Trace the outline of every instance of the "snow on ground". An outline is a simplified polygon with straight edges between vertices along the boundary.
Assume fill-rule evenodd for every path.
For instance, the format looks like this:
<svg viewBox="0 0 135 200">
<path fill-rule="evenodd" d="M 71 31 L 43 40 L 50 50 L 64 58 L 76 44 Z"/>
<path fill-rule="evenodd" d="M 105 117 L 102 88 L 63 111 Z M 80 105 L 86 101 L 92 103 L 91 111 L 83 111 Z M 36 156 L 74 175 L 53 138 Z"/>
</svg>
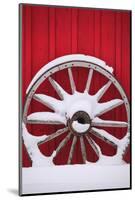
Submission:
<svg viewBox="0 0 135 200">
<path fill-rule="evenodd" d="M 40 193 L 58 192 L 71 191 L 91 190 L 104 189 L 127 188 L 131 187 L 130 186 L 130 165 L 128 164 L 123 164 L 125 165 L 120 165 L 110 166 L 106 165 L 102 166 L 98 165 L 75 165 L 55 166 L 39 168 L 38 167 L 28 168 L 23 168 L 22 171 L 22 186 L 23 184 L 22 190 L 23 194 Z"/>
</svg>

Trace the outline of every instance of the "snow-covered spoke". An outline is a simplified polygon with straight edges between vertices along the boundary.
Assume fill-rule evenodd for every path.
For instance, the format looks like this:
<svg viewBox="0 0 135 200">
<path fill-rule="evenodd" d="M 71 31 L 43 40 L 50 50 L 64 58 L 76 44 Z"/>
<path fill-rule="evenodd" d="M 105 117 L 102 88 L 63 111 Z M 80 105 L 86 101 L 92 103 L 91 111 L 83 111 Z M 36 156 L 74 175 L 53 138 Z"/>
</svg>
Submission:
<svg viewBox="0 0 135 200">
<path fill-rule="evenodd" d="M 125 102 L 123 100 L 119 99 L 115 99 L 104 103 L 98 103 L 96 108 L 94 112 L 94 116 L 97 117 L 115 108 L 123 104 Z"/>
<path fill-rule="evenodd" d="M 86 85 L 85 91 L 89 92 L 90 87 L 93 74 L 93 69 L 89 69 L 89 72 L 87 80 Z"/>
<path fill-rule="evenodd" d="M 72 72 L 71 68 L 68 68 L 68 72 L 69 76 L 70 84 L 72 92 L 73 95 L 76 90 L 76 86 L 74 81 Z"/>
<path fill-rule="evenodd" d="M 113 145 L 111 146 L 117 147 L 119 144 L 119 139 L 118 139 L 110 134 L 106 131 L 102 129 L 92 128 L 90 132 L 92 133 L 90 134 L 92 134 L 99 138 L 107 143 Z"/>
<path fill-rule="evenodd" d="M 97 117 L 95 118 L 94 118 L 91 124 L 91 126 L 106 127 L 120 127 L 120 128 L 124 127 L 128 127 L 128 123 L 127 122 L 119 121 L 104 120 L 101 119 Z"/>
<path fill-rule="evenodd" d="M 107 81 L 109 82 L 103 86 L 95 95 L 97 99 L 97 101 L 99 101 L 108 89 L 110 86 L 112 82 L 111 81 Z"/>
<path fill-rule="evenodd" d="M 85 136 L 88 142 L 98 157 L 99 157 L 99 146 L 98 148 L 96 143 L 95 145 L 95 142 L 91 139 L 89 135 L 87 135 Z"/>
<path fill-rule="evenodd" d="M 62 116 L 56 113 L 46 112 L 37 112 L 33 113 L 27 116 L 27 123 L 32 124 L 65 124 L 66 126 L 66 121 L 65 117 Z"/>
<path fill-rule="evenodd" d="M 45 137 L 45 141 L 44 139 L 43 141 L 38 143 L 39 145 L 44 143 L 50 141 L 55 138 L 68 131 L 68 127 L 61 129 L 50 135 L 46 138 Z"/>
<path fill-rule="evenodd" d="M 75 148 L 75 147 L 77 140 L 77 136 L 74 136 L 73 139 L 70 151 L 68 159 L 67 164 L 71 164 L 72 159 Z"/>
<path fill-rule="evenodd" d="M 69 133 L 68 134 L 60 143 L 56 150 L 56 155 L 55 156 L 60 152 L 63 147 L 64 147 L 71 137 L 71 132 Z"/>
<path fill-rule="evenodd" d="M 51 84 L 61 99 L 63 100 L 65 96 L 67 96 L 68 93 L 66 92 L 65 91 L 55 80 L 50 77 L 48 78 Z"/>
<path fill-rule="evenodd" d="M 36 144 L 37 143 L 44 141 L 47 137 L 47 135 L 37 136 L 30 134 L 27 129 L 25 124 L 23 122 L 22 127 L 22 131 L 23 137 L 25 141 L 24 142 L 28 149 L 30 144 L 31 146 L 32 144 L 32 146 Z"/>
<path fill-rule="evenodd" d="M 59 100 L 49 96 L 42 94 L 35 94 L 33 97 L 34 99 L 46 106 L 51 109 L 55 111 L 60 110 L 62 106 L 62 102 Z"/>
<path fill-rule="evenodd" d="M 85 146 L 83 136 L 80 136 L 80 142 L 81 150 L 83 161 L 83 163 L 86 163 L 86 159 L 87 159 Z"/>
</svg>

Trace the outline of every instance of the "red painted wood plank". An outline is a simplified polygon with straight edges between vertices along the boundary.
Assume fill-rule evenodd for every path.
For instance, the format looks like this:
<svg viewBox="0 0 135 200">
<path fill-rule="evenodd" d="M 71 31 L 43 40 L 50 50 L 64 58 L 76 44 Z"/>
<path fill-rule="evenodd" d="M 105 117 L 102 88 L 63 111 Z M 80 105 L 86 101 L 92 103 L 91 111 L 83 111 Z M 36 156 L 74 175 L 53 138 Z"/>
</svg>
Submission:
<svg viewBox="0 0 135 200">
<path fill-rule="evenodd" d="M 36 6 L 32 6 L 32 22 L 31 26 L 32 36 L 32 47 L 31 45 L 32 53 L 32 78 L 38 70 L 46 63 L 48 62 L 49 53 L 48 50 L 49 46 L 48 41 L 49 37 L 48 28 L 48 7 Z"/>
<path fill-rule="evenodd" d="M 23 89 L 22 93 L 23 103 L 24 105 L 25 93 L 26 95 L 26 90 L 31 79 L 31 7 L 29 6 L 23 6 L 22 9 L 22 88 L 23 86 L 22 91 Z"/>
<path fill-rule="evenodd" d="M 129 11 L 122 13 L 122 68 L 121 74 L 122 73 L 121 81 L 130 102 L 130 77 L 130 64 L 131 66 L 130 60 L 131 50 L 131 46 L 130 29 L 131 31 L 130 22 L 131 12 Z M 130 146 L 127 150 L 127 151 L 124 156 L 124 158 L 126 162 L 130 162 Z"/>
<path fill-rule="evenodd" d="M 71 8 L 56 8 L 56 57 L 62 56 L 68 54 L 72 53 L 71 52 Z"/>
<path fill-rule="evenodd" d="M 122 62 L 122 42 L 121 38 L 122 32 L 122 16 L 121 12 L 118 12 L 117 10 L 116 15 L 116 68 L 115 70 L 116 74 L 116 78 L 119 80 L 121 80 Z"/>
<path fill-rule="evenodd" d="M 94 10 L 92 9 L 78 9 L 78 40 L 78 52 L 84 54 L 94 55 Z"/>
<path fill-rule="evenodd" d="M 95 38 L 94 43 L 94 56 L 98 57 L 99 58 L 101 57 L 100 53 L 101 55 L 101 49 L 100 51 L 101 45 L 101 11 L 99 10 L 95 10 L 94 21 L 94 29 L 95 27 L 94 33 L 95 37 L 94 35 Z"/>
<path fill-rule="evenodd" d="M 54 59 L 55 59 L 56 55 L 55 57 L 56 52 L 55 54 L 56 45 L 55 42 L 56 44 L 56 35 L 55 37 L 56 30 L 55 32 L 56 28 L 56 25 L 55 20 L 56 22 L 55 13 L 55 8 L 51 7 L 50 9 L 49 7 L 49 31 L 48 29 L 49 33 L 49 59 L 50 61 Z"/>
<path fill-rule="evenodd" d="M 122 15 L 122 83 L 128 96 L 129 99 L 130 97 L 130 88 L 129 90 L 130 82 L 130 64 L 131 66 L 130 59 L 130 53 L 131 55 L 130 48 L 131 50 L 130 41 L 130 11 L 126 11 L 128 12 L 123 12 Z"/>
<path fill-rule="evenodd" d="M 71 11 L 71 53 L 73 54 L 77 53 L 77 48 L 78 44 L 77 40 L 78 28 L 78 22 L 77 24 L 78 20 L 78 9 L 72 8 Z"/>
<path fill-rule="evenodd" d="M 115 71 L 115 11 L 107 10 L 102 10 L 101 13 L 101 44 L 101 55 L 102 59 L 106 61 L 108 65 L 113 66 Z"/>
<path fill-rule="evenodd" d="M 23 6 L 22 9 L 22 103 L 24 107 L 24 104 L 26 95 L 26 91 L 29 84 L 31 80 L 31 6 Z M 25 167 L 31 166 L 31 162 L 27 153 L 25 149 L 25 147 L 23 143 L 22 150 L 22 154 L 23 158 L 22 161 L 23 161 L 22 165 Z M 31 110 L 31 106 L 29 110 L 30 112 Z M 31 126 L 29 128 L 31 131 Z"/>
</svg>

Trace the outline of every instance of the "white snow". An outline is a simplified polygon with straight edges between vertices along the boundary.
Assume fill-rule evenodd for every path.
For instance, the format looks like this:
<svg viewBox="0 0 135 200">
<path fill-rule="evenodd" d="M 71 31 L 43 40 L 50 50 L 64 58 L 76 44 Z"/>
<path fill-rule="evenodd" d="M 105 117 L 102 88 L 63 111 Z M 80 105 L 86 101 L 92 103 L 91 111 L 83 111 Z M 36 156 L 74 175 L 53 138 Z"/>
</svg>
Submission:
<svg viewBox="0 0 135 200">
<path fill-rule="evenodd" d="M 114 108 L 118 106 L 119 105 L 123 104 L 125 102 L 121 99 L 115 99 L 102 103 L 97 103 L 97 104 L 94 111 L 94 116 L 98 115 L 98 114 L 102 113 L 106 110 L 107 111 L 108 109 L 108 111 L 112 109 L 114 106 Z"/>
<path fill-rule="evenodd" d="M 64 104 L 67 115 L 67 116 L 71 118 L 75 112 L 82 111 L 83 111 L 89 114 L 90 118 L 93 118 L 93 109 L 97 104 L 95 96 L 92 96 L 87 93 L 88 92 L 81 93 L 76 91 L 73 95 L 69 95 L 65 98 L 63 102 Z"/>
<path fill-rule="evenodd" d="M 95 57 L 90 56 L 81 54 L 70 54 L 72 55 L 68 55 L 57 58 L 47 64 L 40 69 L 34 77 L 28 87 L 26 93 L 28 93 L 31 87 L 38 78 L 44 73 L 53 67 L 57 65 L 59 65 L 66 62 L 75 61 L 84 61 L 93 63 L 98 65 L 105 69 L 111 73 L 113 72 L 113 68 L 108 66 L 107 66 L 105 62 Z"/>
<path fill-rule="evenodd" d="M 62 124 L 66 124 L 66 119 L 62 116 L 56 113 L 46 112 L 36 112 L 34 113 L 33 113 L 29 115 L 28 115 L 27 119 L 29 120 L 42 121 L 46 123 L 50 123 L 53 122 L 53 124 L 58 124 L 58 123 Z"/>
<path fill-rule="evenodd" d="M 34 136 L 29 133 L 26 128 L 25 124 L 22 124 L 23 132 L 22 130 L 24 143 L 27 149 L 29 155 L 32 161 L 32 166 L 35 167 L 50 166 L 54 165 L 53 164 L 52 160 L 55 154 L 55 152 L 51 155 L 53 156 L 48 157 L 44 156 L 40 151 L 37 144 L 40 142 L 44 141 L 47 137 L 46 135 L 40 136 Z"/>
<path fill-rule="evenodd" d="M 40 136 L 34 136 L 30 134 L 27 130 L 25 125 L 24 124 L 22 125 L 23 131 L 23 135 L 24 143 L 27 149 L 29 155 L 32 161 L 32 166 L 36 166 L 40 167 L 50 166 L 54 165 L 52 161 L 55 156 L 56 152 L 54 151 L 52 155 L 49 157 L 47 157 L 41 153 L 38 147 L 38 143 L 44 141 L 47 137 L 46 135 Z M 126 149 L 129 143 L 129 133 L 126 134 L 124 138 L 120 139 L 120 140 L 112 136 L 105 131 L 101 129 L 91 128 L 94 130 L 99 132 L 101 136 L 103 136 L 118 145 L 117 151 L 116 155 L 112 156 L 107 156 L 103 155 L 98 145 L 93 141 L 98 149 L 99 153 L 99 160 L 94 165 L 96 164 L 97 165 L 101 164 L 106 165 L 104 164 L 115 165 L 120 165 L 124 164 L 124 162 L 122 158 L 124 150 Z M 86 163 L 89 164 L 89 162 Z M 93 166 L 93 163 L 92 164 Z"/>
<path fill-rule="evenodd" d="M 127 164 L 120 166 L 108 166 L 106 165 L 102 166 L 89 164 L 89 165 L 56 166 L 40 168 L 37 167 L 33 168 L 23 168 L 22 171 L 22 190 L 23 194 L 45 193 L 54 192 L 75 191 L 90 190 L 105 189 L 128 188 L 130 187 L 130 166 L 131 165 Z"/>
<path fill-rule="evenodd" d="M 72 124 L 73 129 L 80 133 L 82 133 L 88 130 L 90 126 L 90 124 L 82 124 L 77 122 L 79 121 L 74 121 Z"/>
<path fill-rule="evenodd" d="M 32 167 L 28 168 L 22 168 L 22 190 L 23 194 L 42 193 L 56 192 L 71 191 L 90 190 L 105 189 L 122 188 L 126 188 L 130 187 L 130 165 L 125 163 L 122 159 L 123 150 L 125 149 L 128 144 L 129 140 L 129 133 L 122 139 L 115 156 L 107 156 L 103 155 L 96 143 L 95 144 L 98 149 L 100 154 L 99 159 L 96 163 L 92 163 L 87 161 L 86 164 L 80 165 L 75 165 L 55 166 L 52 161 L 56 153 L 54 150 L 53 154 L 49 157 L 44 156 L 40 151 L 38 147 L 38 142 L 44 141 L 47 137 L 46 135 L 40 136 L 32 136 L 27 130 L 25 125 L 23 123 L 23 135 L 24 143 L 26 147 L 30 157 L 32 161 Z M 102 130 L 100 134 L 105 134 Z"/>
<path fill-rule="evenodd" d="M 63 101 L 57 99 L 50 96 L 48 96 L 44 94 L 35 94 L 34 97 L 35 99 L 48 107 L 52 109 L 56 112 L 62 112 L 63 108 L 64 110 L 63 105 Z"/>
</svg>

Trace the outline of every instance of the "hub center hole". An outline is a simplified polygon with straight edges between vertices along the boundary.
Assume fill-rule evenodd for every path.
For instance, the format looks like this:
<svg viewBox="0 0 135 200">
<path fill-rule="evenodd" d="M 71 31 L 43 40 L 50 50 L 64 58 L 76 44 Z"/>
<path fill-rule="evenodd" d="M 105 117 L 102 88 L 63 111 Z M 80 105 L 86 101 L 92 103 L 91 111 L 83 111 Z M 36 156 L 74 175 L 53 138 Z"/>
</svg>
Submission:
<svg viewBox="0 0 135 200">
<path fill-rule="evenodd" d="M 83 124 L 85 124 L 85 119 L 81 117 L 78 117 L 77 119 L 78 123 Z"/>
<path fill-rule="evenodd" d="M 87 113 L 84 111 L 77 111 L 68 122 L 68 125 L 70 129 L 73 133 L 78 135 L 88 133 L 88 132 L 91 127 L 91 121 L 89 116 L 88 113 Z"/>
</svg>

